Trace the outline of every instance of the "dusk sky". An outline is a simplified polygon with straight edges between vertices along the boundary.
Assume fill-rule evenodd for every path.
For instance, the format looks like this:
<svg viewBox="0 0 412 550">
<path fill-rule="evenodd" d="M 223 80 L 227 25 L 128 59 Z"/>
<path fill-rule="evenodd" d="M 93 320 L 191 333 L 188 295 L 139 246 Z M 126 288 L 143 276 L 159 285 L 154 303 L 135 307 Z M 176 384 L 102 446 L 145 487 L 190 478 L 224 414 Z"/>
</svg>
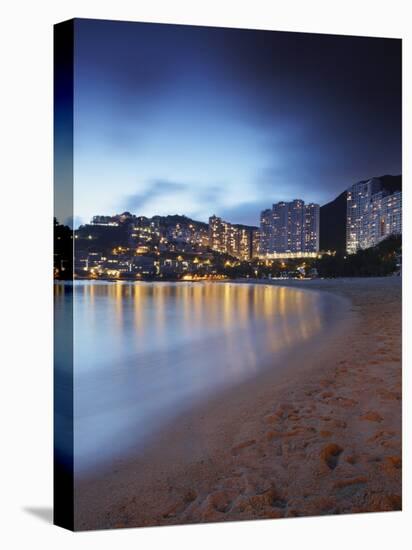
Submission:
<svg viewBox="0 0 412 550">
<path fill-rule="evenodd" d="M 205 221 L 213 212 L 234 223 L 258 224 L 260 211 L 277 201 L 298 198 L 323 204 L 333 199 L 352 183 L 372 176 L 401 173 L 401 42 L 396 40 L 154 24 L 75 20 L 74 210 L 76 214 L 75 225 L 88 222 L 93 214 L 114 214 L 127 210 L 138 215 L 181 214 Z"/>
</svg>

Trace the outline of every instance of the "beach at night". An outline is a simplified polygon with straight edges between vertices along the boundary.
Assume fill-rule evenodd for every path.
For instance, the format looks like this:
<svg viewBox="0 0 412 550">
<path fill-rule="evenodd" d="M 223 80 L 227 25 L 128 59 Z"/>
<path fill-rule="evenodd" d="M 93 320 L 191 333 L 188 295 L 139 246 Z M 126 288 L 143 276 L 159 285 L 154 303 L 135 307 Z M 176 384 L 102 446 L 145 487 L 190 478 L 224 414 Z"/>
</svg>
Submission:
<svg viewBox="0 0 412 550">
<path fill-rule="evenodd" d="M 270 363 L 254 375 L 208 395 L 195 406 L 176 417 L 164 418 L 165 428 L 159 430 L 151 444 L 113 459 L 102 474 L 80 475 L 76 482 L 76 529 L 86 529 L 250 519 L 399 510 L 401 505 L 401 277 L 377 278 L 300 281 L 257 281 L 256 287 L 261 285 L 268 289 L 264 299 L 268 301 L 271 284 L 303 290 L 303 294 L 319 293 L 325 300 L 334 300 L 336 319 L 320 333 L 288 351 L 287 368 L 271 368 Z M 223 286 L 235 283 L 208 283 Z"/>
<path fill-rule="evenodd" d="M 54 345 L 54 455 L 56 524 L 75 530 L 88 530 L 402 510 L 401 387 L 403 200 L 401 99 L 402 45 L 399 39 L 73 18 L 56 26 L 55 86 Z"/>
</svg>

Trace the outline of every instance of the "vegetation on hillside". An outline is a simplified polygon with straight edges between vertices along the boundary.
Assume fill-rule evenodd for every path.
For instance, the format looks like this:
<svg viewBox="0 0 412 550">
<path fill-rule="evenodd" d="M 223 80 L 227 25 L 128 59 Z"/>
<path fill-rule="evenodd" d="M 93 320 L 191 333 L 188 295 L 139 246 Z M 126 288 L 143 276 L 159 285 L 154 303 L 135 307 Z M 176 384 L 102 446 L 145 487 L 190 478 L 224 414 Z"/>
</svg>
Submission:
<svg viewBox="0 0 412 550">
<path fill-rule="evenodd" d="M 359 250 L 356 254 L 348 255 L 341 253 L 337 253 L 333 256 L 324 256 L 316 262 L 316 268 L 320 277 L 348 277 L 381 276 L 390 275 L 398 270 L 402 251 L 402 242 L 400 236 L 390 236 L 374 247 L 363 250 Z"/>
</svg>

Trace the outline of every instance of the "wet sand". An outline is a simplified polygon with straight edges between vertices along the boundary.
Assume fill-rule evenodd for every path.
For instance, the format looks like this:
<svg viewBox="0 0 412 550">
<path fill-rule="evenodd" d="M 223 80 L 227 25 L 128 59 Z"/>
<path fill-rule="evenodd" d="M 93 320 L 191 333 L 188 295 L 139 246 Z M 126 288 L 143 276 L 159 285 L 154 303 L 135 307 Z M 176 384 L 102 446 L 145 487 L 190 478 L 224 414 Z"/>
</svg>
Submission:
<svg viewBox="0 0 412 550">
<path fill-rule="evenodd" d="M 91 529 L 302 516 L 394 510 L 401 508 L 401 277 L 373 279 L 352 279 L 272 282 L 277 284 L 331 292 L 348 300 L 348 307 L 339 323 L 326 339 L 314 341 L 289 359 L 288 369 L 276 373 L 268 369 L 252 381 L 226 392 L 172 423 L 144 454 L 113 462 L 107 474 L 77 481 L 75 485 L 75 529 Z"/>
</svg>

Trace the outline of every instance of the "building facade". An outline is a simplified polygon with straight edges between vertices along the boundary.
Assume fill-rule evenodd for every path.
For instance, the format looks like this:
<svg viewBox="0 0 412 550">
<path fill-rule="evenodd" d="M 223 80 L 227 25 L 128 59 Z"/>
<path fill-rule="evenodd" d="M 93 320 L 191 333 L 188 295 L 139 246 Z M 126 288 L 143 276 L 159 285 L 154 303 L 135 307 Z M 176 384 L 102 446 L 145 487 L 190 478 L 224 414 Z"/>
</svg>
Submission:
<svg viewBox="0 0 412 550">
<path fill-rule="evenodd" d="M 352 254 L 361 249 L 365 249 L 376 245 L 388 236 L 402 233 L 402 191 L 389 192 L 383 188 L 378 177 L 372 179 L 354 184 L 347 190 L 347 214 L 346 249 L 348 254 Z"/>
<path fill-rule="evenodd" d="M 209 217 L 209 244 L 212 249 L 221 253 L 227 254 L 242 260 L 249 260 L 257 255 L 257 237 L 258 229 L 257 227 L 234 224 L 225 221 L 221 218 L 216 216 Z"/>
<path fill-rule="evenodd" d="M 271 248 L 272 236 L 272 218 L 273 216 L 272 209 L 267 209 L 262 211 L 260 217 L 260 225 L 259 238 L 258 249 L 259 255 L 265 253 Z"/>
<path fill-rule="evenodd" d="M 285 256 L 292 255 L 295 257 L 303 257 L 307 255 L 316 254 L 319 249 L 319 205 L 312 203 L 305 205 L 303 200 L 297 199 L 291 202 L 280 202 L 272 206 L 272 209 L 268 209 L 261 212 L 260 225 L 260 232 L 259 255 L 263 257 L 285 255 Z"/>
<path fill-rule="evenodd" d="M 319 204 L 311 203 L 305 206 L 304 219 L 304 246 L 305 252 L 319 252 L 320 219 L 320 209 Z"/>
</svg>

